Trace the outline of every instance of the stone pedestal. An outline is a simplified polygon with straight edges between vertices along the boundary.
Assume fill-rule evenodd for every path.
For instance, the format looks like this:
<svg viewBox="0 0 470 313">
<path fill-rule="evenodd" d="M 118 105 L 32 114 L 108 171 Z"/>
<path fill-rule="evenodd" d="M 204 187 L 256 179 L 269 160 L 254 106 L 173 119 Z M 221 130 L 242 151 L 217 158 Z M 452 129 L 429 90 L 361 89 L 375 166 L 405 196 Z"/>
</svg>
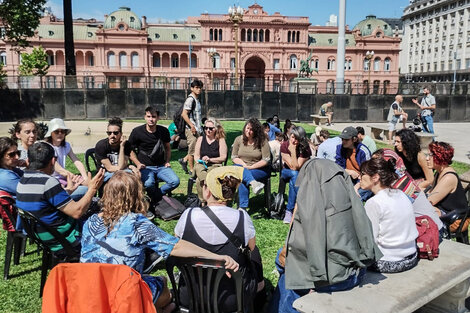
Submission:
<svg viewBox="0 0 470 313">
<path fill-rule="evenodd" d="M 317 79 L 311 78 L 307 78 L 299 77 L 294 79 L 298 89 L 298 93 L 301 94 L 316 94 L 317 92 L 317 83 L 318 83 Z"/>
</svg>

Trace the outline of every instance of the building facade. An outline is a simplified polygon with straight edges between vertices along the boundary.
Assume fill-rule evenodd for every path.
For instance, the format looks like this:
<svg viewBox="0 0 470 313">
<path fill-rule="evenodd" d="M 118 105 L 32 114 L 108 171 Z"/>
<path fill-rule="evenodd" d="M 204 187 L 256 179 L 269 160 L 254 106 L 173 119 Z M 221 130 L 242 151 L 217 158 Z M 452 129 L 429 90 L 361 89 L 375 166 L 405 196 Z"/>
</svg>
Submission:
<svg viewBox="0 0 470 313">
<path fill-rule="evenodd" d="M 402 40 L 402 50 L 400 54 L 401 73 L 403 81 L 453 82 L 455 77 L 456 81 L 468 81 L 470 77 L 470 0 L 417 0 L 412 2 L 404 9 L 403 20 L 404 33 Z"/>
<path fill-rule="evenodd" d="M 271 91 L 297 91 L 296 82 L 301 66 L 307 62 L 313 71 L 310 77 L 316 80 L 316 93 L 334 93 L 337 66 L 345 66 L 345 88 L 349 93 L 393 92 L 398 84 L 399 70 L 398 60 L 400 48 L 400 38 L 387 23 L 370 15 L 352 29 L 346 28 L 346 51 L 344 64 L 339 65 L 336 56 L 338 28 L 334 26 L 311 26 L 308 17 L 283 16 L 278 12 L 269 15 L 260 5 L 256 3 L 243 10 L 242 20 L 236 28 L 229 14 L 202 14 L 197 17 L 189 17 L 184 24 L 149 24 L 145 17 L 140 18 L 126 6 L 105 16 L 105 21 L 74 19 L 74 36 L 77 71 L 77 76 L 85 88 L 117 87 L 186 88 L 190 79 L 199 78 L 205 82 L 208 89 L 228 90 L 240 88 Z M 41 46 L 47 51 L 50 67 L 48 75 L 42 80 L 46 87 L 60 87 L 65 68 L 63 21 L 49 14 L 43 17 L 34 37 L 30 39 L 32 47 Z M 18 68 L 21 58 L 12 49 L 6 37 L 0 40 L 0 60 L 8 74 L 8 85 L 13 88 L 20 82 Z M 366 51 L 374 51 L 373 59 L 366 59 Z"/>
</svg>

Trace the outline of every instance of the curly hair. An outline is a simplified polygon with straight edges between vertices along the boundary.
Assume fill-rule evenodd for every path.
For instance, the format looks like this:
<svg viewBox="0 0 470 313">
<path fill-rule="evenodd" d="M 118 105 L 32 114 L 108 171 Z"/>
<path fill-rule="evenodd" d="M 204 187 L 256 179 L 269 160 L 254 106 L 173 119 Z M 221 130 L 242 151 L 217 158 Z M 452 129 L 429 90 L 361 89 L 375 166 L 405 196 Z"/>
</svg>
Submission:
<svg viewBox="0 0 470 313">
<path fill-rule="evenodd" d="M 111 118 L 108 122 L 108 127 L 111 126 L 118 126 L 120 131 L 122 131 L 123 122 L 121 118 L 117 117 L 115 117 Z"/>
<path fill-rule="evenodd" d="M 362 163 L 360 167 L 360 172 L 372 176 L 378 173 L 380 184 L 385 187 L 391 187 L 394 182 L 399 178 L 395 171 L 394 162 L 390 161 L 386 161 L 385 159 L 376 157 Z"/>
<path fill-rule="evenodd" d="M 216 129 L 216 134 L 215 136 L 216 140 L 223 139 L 227 138 L 226 137 L 226 134 L 224 129 L 220 122 L 216 119 L 212 117 L 207 117 L 204 123 L 210 122 L 213 123 L 213 124 Z"/>
<path fill-rule="evenodd" d="M 243 130 L 243 144 L 246 145 L 248 144 L 248 137 L 246 137 L 245 130 L 248 125 L 252 125 L 251 126 L 253 133 L 254 147 L 257 149 L 261 149 L 263 145 L 263 144 L 267 139 L 267 137 L 265 133 L 261 124 L 257 118 L 251 117 L 245 124 Z"/>
<path fill-rule="evenodd" d="M 133 174 L 123 171 L 117 171 L 114 174 L 104 187 L 103 196 L 100 201 L 102 208 L 102 217 L 104 225 L 107 227 L 107 233 L 108 235 L 114 226 L 121 217 L 129 213 L 139 213 L 146 214 L 148 207 L 148 203 L 145 199 L 144 190 L 140 179 Z"/>
<path fill-rule="evenodd" d="M 224 199 L 233 199 L 237 190 L 237 189 L 241 182 L 241 180 L 235 177 L 231 176 L 225 176 L 223 179 L 219 178 L 218 179 L 221 185 L 222 193 Z"/>
<path fill-rule="evenodd" d="M 448 165 L 452 164 L 452 160 L 454 155 L 454 148 L 449 144 L 445 142 L 442 142 L 436 141 L 429 144 L 429 150 L 431 154 L 432 152 L 433 158 L 433 162 L 438 165 Z"/>
<path fill-rule="evenodd" d="M 415 132 L 409 129 L 401 129 L 396 132 L 395 136 L 400 137 L 402 143 L 403 151 L 404 153 L 399 152 L 395 146 L 395 150 L 402 158 L 404 157 L 410 161 L 416 158 L 418 154 L 421 150 L 420 145 L 420 141 L 419 137 L 415 133 Z"/>
</svg>

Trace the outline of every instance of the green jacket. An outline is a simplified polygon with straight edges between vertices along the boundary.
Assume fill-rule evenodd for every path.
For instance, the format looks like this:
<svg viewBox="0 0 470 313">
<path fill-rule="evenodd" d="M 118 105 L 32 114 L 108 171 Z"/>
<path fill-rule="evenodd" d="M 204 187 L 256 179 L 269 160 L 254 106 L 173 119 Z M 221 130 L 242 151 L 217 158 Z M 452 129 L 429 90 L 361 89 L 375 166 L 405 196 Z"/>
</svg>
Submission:
<svg viewBox="0 0 470 313">
<path fill-rule="evenodd" d="M 286 269 L 286 289 L 309 289 L 344 281 L 359 268 L 363 268 L 382 258 L 382 254 L 374 241 L 372 227 L 360 199 L 355 192 L 351 179 L 345 170 L 330 160 L 322 159 L 311 159 L 301 169 L 295 185 L 300 187 L 297 196 L 297 211 L 287 238 Z"/>
</svg>

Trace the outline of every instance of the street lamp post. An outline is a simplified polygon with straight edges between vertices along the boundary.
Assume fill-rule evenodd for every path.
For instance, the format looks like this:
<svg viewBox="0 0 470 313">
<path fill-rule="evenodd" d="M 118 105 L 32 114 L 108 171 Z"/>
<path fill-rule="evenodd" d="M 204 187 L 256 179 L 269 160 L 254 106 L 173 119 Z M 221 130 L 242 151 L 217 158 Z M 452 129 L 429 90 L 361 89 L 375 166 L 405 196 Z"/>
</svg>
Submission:
<svg viewBox="0 0 470 313">
<path fill-rule="evenodd" d="M 374 55 L 374 51 L 373 50 L 371 51 L 367 51 L 365 57 L 368 61 L 368 94 L 370 93 L 371 75 L 370 77 L 371 73 L 372 59 Z"/>
<path fill-rule="evenodd" d="M 239 75 L 238 70 L 238 32 L 239 24 L 242 22 L 243 18 L 243 10 L 240 6 L 236 7 L 235 4 L 233 7 L 229 7 L 228 11 L 230 20 L 234 25 L 235 39 L 235 89 L 238 90 Z"/>
<path fill-rule="evenodd" d="M 213 89 L 213 76 L 214 60 L 214 56 L 215 56 L 217 52 L 215 48 L 212 47 L 207 49 L 207 52 L 210 58 L 211 72 L 210 81 L 211 85 L 211 89 Z"/>
</svg>

